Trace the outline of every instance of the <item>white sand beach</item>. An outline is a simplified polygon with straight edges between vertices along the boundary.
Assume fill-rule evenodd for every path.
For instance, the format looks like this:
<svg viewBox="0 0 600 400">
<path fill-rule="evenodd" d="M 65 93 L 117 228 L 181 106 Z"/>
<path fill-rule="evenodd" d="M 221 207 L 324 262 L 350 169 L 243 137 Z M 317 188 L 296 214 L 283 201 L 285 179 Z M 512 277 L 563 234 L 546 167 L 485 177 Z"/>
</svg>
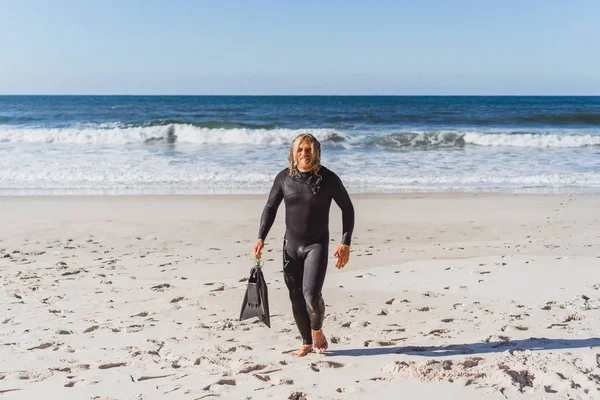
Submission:
<svg viewBox="0 0 600 400">
<path fill-rule="evenodd" d="M 324 330 L 330 342 L 329 352 L 294 359 L 288 352 L 301 345 L 281 271 L 281 245 L 284 229 L 282 205 L 263 254 L 270 299 L 272 329 L 254 320 L 237 321 L 252 260 L 250 256 L 265 196 L 0 197 L 0 399 L 200 399 L 205 398 L 272 399 L 450 399 L 587 399 L 600 398 L 600 195 L 413 194 L 353 196 L 357 216 L 350 263 L 340 271 L 331 259 L 323 293 L 327 308 Z M 341 227 L 340 210 L 332 204 L 330 253 L 339 240 Z"/>
</svg>

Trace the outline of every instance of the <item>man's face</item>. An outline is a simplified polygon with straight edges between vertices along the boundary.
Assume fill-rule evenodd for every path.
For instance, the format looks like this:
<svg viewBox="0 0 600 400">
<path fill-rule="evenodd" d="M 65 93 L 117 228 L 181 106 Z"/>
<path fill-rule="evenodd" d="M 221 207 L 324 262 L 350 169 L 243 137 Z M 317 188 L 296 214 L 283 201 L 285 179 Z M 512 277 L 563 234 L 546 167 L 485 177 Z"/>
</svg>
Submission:
<svg viewBox="0 0 600 400">
<path fill-rule="evenodd" d="M 308 140 L 303 140 L 299 145 L 298 149 L 297 158 L 297 162 L 299 170 L 303 172 L 308 172 L 311 164 L 313 155 L 312 154 L 312 149 L 310 144 Z"/>
</svg>

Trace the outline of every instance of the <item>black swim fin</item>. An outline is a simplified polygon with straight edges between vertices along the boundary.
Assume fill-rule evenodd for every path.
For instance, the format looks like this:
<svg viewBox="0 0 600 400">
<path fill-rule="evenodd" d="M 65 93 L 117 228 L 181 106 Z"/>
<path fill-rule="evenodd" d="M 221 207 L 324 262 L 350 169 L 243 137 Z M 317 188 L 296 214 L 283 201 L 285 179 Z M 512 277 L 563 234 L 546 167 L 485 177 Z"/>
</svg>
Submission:
<svg viewBox="0 0 600 400">
<path fill-rule="evenodd" d="M 254 317 L 258 317 L 262 322 L 270 328 L 270 318 L 268 300 L 268 292 L 267 285 L 262 272 L 262 269 L 257 262 L 257 265 L 251 269 L 250 277 L 244 297 L 240 314 L 240 321 Z"/>
</svg>

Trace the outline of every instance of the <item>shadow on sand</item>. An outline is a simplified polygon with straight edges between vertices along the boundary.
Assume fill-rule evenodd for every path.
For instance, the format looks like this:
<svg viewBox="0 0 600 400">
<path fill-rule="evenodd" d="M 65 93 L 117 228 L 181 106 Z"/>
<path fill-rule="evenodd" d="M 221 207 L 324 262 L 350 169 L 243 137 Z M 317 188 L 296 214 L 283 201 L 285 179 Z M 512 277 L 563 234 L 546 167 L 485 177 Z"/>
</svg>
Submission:
<svg viewBox="0 0 600 400">
<path fill-rule="evenodd" d="M 369 356 L 391 354 L 399 354 L 414 355 L 428 357 L 437 357 L 478 354 L 500 352 L 515 350 L 519 351 L 528 350 L 548 350 L 569 349 L 591 347 L 600 347 L 600 338 L 576 339 L 569 340 L 565 339 L 529 338 L 530 339 L 483 343 L 461 344 L 456 345 L 436 346 L 405 346 L 381 347 L 358 349 L 334 350 L 327 351 L 327 356 Z"/>
</svg>

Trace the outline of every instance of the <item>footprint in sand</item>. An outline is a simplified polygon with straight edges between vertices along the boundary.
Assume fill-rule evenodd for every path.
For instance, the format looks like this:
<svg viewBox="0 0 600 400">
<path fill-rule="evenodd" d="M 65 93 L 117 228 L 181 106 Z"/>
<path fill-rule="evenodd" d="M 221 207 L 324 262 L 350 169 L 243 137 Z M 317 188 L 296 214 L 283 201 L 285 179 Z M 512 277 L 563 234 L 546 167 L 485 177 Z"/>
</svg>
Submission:
<svg viewBox="0 0 600 400">
<path fill-rule="evenodd" d="M 128 365 L 124 362 L 119 362 L 121 363 L 112 363 L 102 364 L 97 367 L 100 369 L 108 369 L 115 368 Z"/>
<path fill-rule="evenodd" d="M 137 381 L 141 381 L 154 379 L 158 379 L 168 377 L 176 375 L 174 374 L 167 374 L 167 375 L 149 376 L 142 376 L 137 379 Z"/>
<path fill-rule="evenodd" d="M 519 325 L 520 326 L 515 326 L 514 328 L 520 331 L 527 331 L 529 328 L 525 326 Z"/>
<path fill-rule="evenodd" d="M 236 380 L 234 379 L 222 379 L 210 385 L 204 387 L 203 390 L 208 391 L 212 385 L 221 385 L 236 386 Z"/>
<path fill-rule="evenodd" d="M 54 345 L 54 343 L 47 342 L 49 343 L 43 343 L 37 346 L 30 348 L 26 349 L 28 350 L 41 349 L 46 349 Z"/>
<path fill-rule="evenodd" d="M 256 371 L 259 371 L 264 369 L 268 367 L 268 364 L 252 364 L 248 365 L 239 370 L 239 373 L 244 374 Z"/>
<path fill-rule="evenodd" d="M 480 361 L 481 361 L 484 359 L 480 357 L 473 357 L 471 358 L 466 360 L 461 363 L 464 368 L 472 368 L 479 365 Z"/>
<path fill-rule="evenodd" d="M 130 316 L 133 317 L 145 317 L 149 315 L 148 312 L 144 312 L 146 311 L 142 312 L 141 312 L 137 314 Z"/>
<path fill-rule="evenodd" d="M 264 382 L 267 382 L 271 380 L 270 376 L 268 375 L 264 375 L 254 374 L 253 376 L 260 380 Z"/>
<path fill-rule="evenodd" d="M 585 319 L 585 316 L 578 314 L 570 314 L 572 315 L 568 315 L 566 319 L 562 322 L 566 323 L 569 322 L 582 320 Z"/>
<path fill-rule="evenodd" d="M 151 287 L 151 290 L 157 291 L 161 291 L 161 292 L 171 287 L 171 285 L 167 283 L 162 283 L 164 284 L 161 284 Z"/>
<path fill-rule="evenodd" d="M 427 334 L 430 335 L 435 335 L 437 336 L 448 333 L 450 331 L 447 329 L 434 329 Z"/>
<path fill-rule="evenodd" d="M 396 340 L 391 340 L 389 341 L 376 341 L 375 343 L 380 347 L 386 347 L 396 345 Z M 402 339 L 397 339 L 400 340 Z"/>
<path fill-rule="evenodd" d="M 302 392 L 293 392 L 293 393 L 289 395 L 287 399 L 290 400 L 306 400 L 308 399 L 306 394 Z M 280 382 L 280 384 L 284 384 L 282 383 Z"/>
<path fill-rule="evenodd" d="M 508 369 L 503 372 L 510 376 L 515 386 L 518 385 L 519 387 L 519 392 L 523 393 L 525 387 L 533 387 L 533 381 L 535 376 L 526 370 L 521 371 L 517 371 Z"/>
</svg>

